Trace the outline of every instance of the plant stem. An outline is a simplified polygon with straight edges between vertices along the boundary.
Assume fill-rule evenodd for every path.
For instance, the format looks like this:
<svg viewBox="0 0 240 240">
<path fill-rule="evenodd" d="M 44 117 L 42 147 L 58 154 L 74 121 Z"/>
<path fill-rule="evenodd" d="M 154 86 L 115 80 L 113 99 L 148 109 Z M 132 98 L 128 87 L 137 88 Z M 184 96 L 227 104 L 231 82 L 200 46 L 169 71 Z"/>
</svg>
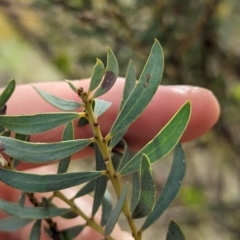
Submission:
<svg viewBox="0 0 240 240">
<path fill-rule="evenodd" d="M 108 161 L 110 162 L 106 163 L 107 168 L 108 172 L 107 176 L 108 176 L 113 185 L 115 190 L 118 197 L 118 199 L 121 194 L 122 190 L 121 186 L 120 175 L 116 173 L 114 169 L 112 164 L 109 164 L 112 162 Z M 132 232 L 132 236 L 133 236 L 135 240 L 140 240 L 142 239 L 138 232 L 135 224 L 132 218 L 131 217 L 131 212 L 129 208 L 129 204 L 127 198 L 126 198 L 124 202 L 122 210 L 128 222 Z"/>
<path fill-rule="evenodd" d="M 112 163 L 111 156 L 111 151 L 108 147 L 108 142 L 102 135 L 99 124 L 98 124 L 97 120 L 94 115 L 94 113 L 92 107 L 92 100 L 88 99 L 89 93 L 84 92 L 82 88 L 80 88 L 78 92 L 79 95 L 82 99 L 85 105 L 85 109 L 87 113 L 89 122 L 92 128 L 95 140 L 100 150 L 104 160 L 105 160 L 107 170 L 107 174 L 106 174 L 112 183 L 118 197 L 119 198 L 121 194 L 122 190 L 121 185 L 120 176 L 115 170 Z M 128 202 L 126 197 L 124 202 L 122 210 L 128 222 L 132 232 L 132 236 L 133 236 L 135 240 L 141 240 L 141 234 L 138 233 L 136 226 L 132 218 L 131 217 L 131 211 L 130 211 Z"/>
<path fill-rule="evenodd" d="M 105 236 L 103 228 L 97 223 L 96 223 L 94 219 L 90 218 L 86 215 L 85 215 L 83 211 L 79 209 L 77 205 L 75 204 L 73 200 L 70 200 L 64 195 L 59 191 L 55 191 L 53 195 L 59 198 L 70 206 L 72 211 L 73 211 L 83 218 L 86 222 L 86 226 L 88 226 L 94 229 L 102 235 L 106 237 L 104 238 L 107 240 L 115 240 L 110 236 Z"/>
</svg>

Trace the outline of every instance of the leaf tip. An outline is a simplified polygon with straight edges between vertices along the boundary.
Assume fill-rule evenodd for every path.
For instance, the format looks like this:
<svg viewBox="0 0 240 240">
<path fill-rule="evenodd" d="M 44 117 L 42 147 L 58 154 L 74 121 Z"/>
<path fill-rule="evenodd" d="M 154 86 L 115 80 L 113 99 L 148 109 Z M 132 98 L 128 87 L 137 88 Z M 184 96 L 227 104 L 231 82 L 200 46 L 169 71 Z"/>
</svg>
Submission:
<svg viewBox="0 0 240 240">
<path fill-rule="evenodd" d="M 101 60 L 98 58 L 96 58 L 96 64 L 103 64 Z"/>
</svg>

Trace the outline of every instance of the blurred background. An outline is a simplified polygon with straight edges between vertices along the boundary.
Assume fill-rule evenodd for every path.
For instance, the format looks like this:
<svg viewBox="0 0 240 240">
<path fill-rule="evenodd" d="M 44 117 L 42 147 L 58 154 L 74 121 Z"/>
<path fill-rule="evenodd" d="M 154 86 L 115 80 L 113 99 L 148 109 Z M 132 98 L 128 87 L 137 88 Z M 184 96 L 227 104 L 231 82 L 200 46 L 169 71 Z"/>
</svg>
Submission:
<svg viewBox="0 0 240 240">
<path fill-rule="evenodd" d="M 222 113 L 217 125 L 208 133 L 196 141 L 184 144 L 188 165 L 185 181 L 177 198 L 161 219 L 154 224 L 145 234 L 145 239 L 165 239 L 170 217 L 177 221 L 186 235 L 186 239 L 204 240 L 209 239 L 240 240 L 240 161 L 240 56 L 240 1 L 236 0 L 161 0 L 62 0 L 0 0 L 0 86 L 4 86 L 12 77 L 16 78 L 17 83 L 48 81 L 64 79 L 77 79 L 90 76 L 97 56 L 105 62 L 106 58 L 106 47 L 111 46 L 119 61 L 121 77 L 125 75 L 129 59 L 133 59 L 138 77 L 146 60 L 155 37 L 161 42 L 165 56 L 165 69 L 162 83 L 166 85 L 177 84 L 197 85 L 210 89 L 217 97 L 221 105 Z M 171 161 L 164 160 L 156 164 L 155 175 L 159 192 L 163 186 L 169 171 Z M 120 219 L 124 229 L 125 219 Z"/>
</svg>

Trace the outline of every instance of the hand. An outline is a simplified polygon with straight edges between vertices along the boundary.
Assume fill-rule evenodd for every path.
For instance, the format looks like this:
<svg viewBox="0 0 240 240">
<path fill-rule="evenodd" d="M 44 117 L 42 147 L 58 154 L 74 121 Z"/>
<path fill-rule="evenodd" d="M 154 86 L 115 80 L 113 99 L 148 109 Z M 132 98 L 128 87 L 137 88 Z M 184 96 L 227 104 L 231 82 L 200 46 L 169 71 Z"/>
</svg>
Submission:
<svg viewBox="0 0 240 240">
<path fill-rule="evenodd" d="M 192 110 L 191 119 L 183 136 L 180 142 L 185 142 L 199 137 L 210 129 L 214 125 L 218 118 L 220 110 L 217 100 L 211 92 L 202 88 L 187 86 L 160 86 L 156 94 L 148 106 L 143 113 L 130 127 L 124 138 L 125 138 L 131 149 L 137 150 L 144 146 L 148 141 L 152 139 L 176 112 L 187 100 L 191 100 Z M 56 112 L 60 111 L 43 100 L 32 87 L 31 85 L 22 85 L 17 88 L 7 104 L 8 108 L 7 115 L 30 114 L 44 112 Z M 100 98 L 114 103 L 99 119 L 100 125 L 103 135 L 107 134 L 117 115 L 118 110 L 123 88 L 124 80 L 119 78 L 112 89 Z M 70 89 L 64 81 L 60 82 L 44 83 L 34 84 L 47 92 L 65 99 L 79 101 L 79 97 Z M 45 133 L 37 134 L 31 137 L 31 141 L 36 142 L 51 142 L 60 141 L 63 127 L 60 127 Z M 1 183 L 0 184 L 0 198 L 10 201 L 17 201 L 20 192 Z M 0 233 L 0 239 L 26 239 L 29 234 L 29 226 L 19 231 L 10 234 Z M 89 126 L 80 128 L 76 128 L 75 138 L 86 138 L 91 137 L 91 130 Z M 85 228 L 78 239 L 102 239 L 91 229 Z M 113 235 L 118 240 L 123 240 L 132 239 L 131 235 L 121 231 L 117 225 Z M 79 206 L 84 206 L 84 209 L 91 208 L 91 198 L 87 196 L 76 201 Z M 45 173 L 51 171 L 52 166 L 45 166 L 40 168 L 31 169 L 31 172 L 40 173 Z M 82 86 L 87 91 L 89 80 L 82 80 L 80 81 L 73 81 L 76 87 Z M 88 148 L 73 156 L 79 158 L 92 154 L 92 149 Z M 80 223 L 79 220 L 66 223 L 59 219 L 58 224 L 59 228 L 67 228 L 66 224 L 76 225 Z M 23 164 L 20 169 L 29 169 L 34 165 Z M 68 197 L 75 190 L 67 190 Z M 0 219 L 4 214 L 0 212 Z M 100 219 L 100 214 L 95 217 Z"/>
</svg>

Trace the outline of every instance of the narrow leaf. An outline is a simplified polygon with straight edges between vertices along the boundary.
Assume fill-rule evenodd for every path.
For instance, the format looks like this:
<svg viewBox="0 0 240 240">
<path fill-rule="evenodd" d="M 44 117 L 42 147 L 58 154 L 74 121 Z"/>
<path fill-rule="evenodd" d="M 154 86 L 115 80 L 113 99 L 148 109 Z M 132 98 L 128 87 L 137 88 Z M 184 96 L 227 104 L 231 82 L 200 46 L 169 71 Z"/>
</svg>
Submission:
<svg viewBox="0 0 240 240">
<path fill-rule="evenodd" d="M 55 107 L 62 110 L 67 111 L 72 111 L 77 109 L 81 107 L 81 104 L 77 102 L 63 99 L 50 94 L 39 88 L 35 86 L 33 86 L 38 93 L 49 103 Z"/>
<path fill-rule="evenodd" d="M 90 192 L 94 191 L 96 184 L 96 179 L 95 179 L 93 180 L 92 180 L 85 185 L 85 186 L 80 189 L 72 199 L 75 199 L 83 196 L 90 193 Z"/>
<path fill-rule="evenodd" d="M 1 110 L 0 108 L 0 115 L 6 115 L 7 109 L 7 105 L 5 104 Z"/>
<path fill-rule="evenodd" d="M 24 206 L 25 205 L 26 193 L 24 192 L 22 192 L 18 200 L 18 204 L 21 206 Z"/>
<path fill-rule="evenodd" d="M 77 126 L 80 127 L 87 125 L 89 123 L 88 119 L 84 118 L 86 117 L 81 117 L 78 122 Z"/>
<path fill-rule="evenodd" d="M 133 212 L 136 207 L 139 200 L 140 194 L 140 187 L 141 189 L 140 181 L 139 172 L 134 172 L 132 175 L 132 193 L 131 202 L 130 211 Z"/>
<path fill-rule="evenodd" d="M 108 48 L 107 55 L 107 63 L 106 72 L 112 71 L 117 77 L 119 72 L 118 64 L 115 54 L 113 52 L 110 48 Z"/>
<path fill-rule="evenodd" d="M 0 220 L 0 231 L 8 232 L 12 232 L 20 229 L 24 227 L 33 221 L 33 219 L 21 218 L 11 216 Z"/>
<path fill-rule="evenodd" d="M 30 136 L 28 135 L 16 133 L 15 138 L 16 139 L 23 141 L 25 141 L 29 142 L 30 140 Z M 12 163 L 13 168 L 17 168 L 17 167 L 20 163 L 20 161 L 16 159 L 14 159 L 13 158 Z"/>
<path fill-rule="evenodd" d="M 101 153 L 97 144 L 95 143 L 94 142 L 95 157 L 96 157 L 95 162 L 96 160 L 96 170 L 106 170 L 106 165 Z"/>
<path fill-rule="evenodd" d="M 64 240 L 67 239 L 65 240 L 70 240 L 74 239 L 81 233 L 85 226 L 86 225 L 79 225 L 75 226 L 65 229 L 60 232 L 60 234 L 63 238 Z"/>
<path fill-rule="evenodd" d="M 29 141 L 29 135 L 22 134 L 16 133 L 15 138 L 16 139 L 23 141 Z"/>
<path fill-rule="evenodd" d="M 114 227 L 116 224 L 122 209 L 123 205 L 124 204 L 127 193 L 127 189 L 128 185 L 125 185 L 124 189 L 123 189 L 118 201 L 109 218 L 106 224 L 105 231 L 105 235 L 110 235 L 114 228 Z"/>
<path fill-rule="evenodd" d="M 69 113 L 65 112 L 67 113 L 47 113 L 31 115 L 18 115 L 10 116 L 0 115 L 0 125 L 8 129 L 17 133 L 26 134 L 26 135 L 43 132 L 57 127 L 68 122 L 78 118 L 80 114 L 76 113 Z"/>
<path fill-rule="evenodd" d="M 123 137 L 127 131 L 129 129 L 127 128 L 126 128 L 122 130 L 112 137 L 110 141 L 109 147 L 112 149 L 114 148 Z"/>
<path fill-rule="evenodd" d="M 96 91 L 94 94 L 94 98 L 98 97 L 104 94 L 110 90 L 116 81 L 118 74 L 119 70 L 118 69 L 118 63 L 116 58 L 114 54 L 110 48 L 108 48 L 107 59 L 107 63 L 106 72 L 103 80 L 100 86 Z"/>
<path fill-rule="evenodd" d="M 0 141 L 2 141 L 5 153 L 10 156 L 21 161 L 32 163 L 45 163 L 57 160 L 71 155 L 79 151 L 87 146 L 91 143 L 91 139 L 81 139 L 61 142 L 53 143 L 35 143 L 25 142 L 14 139 L 8 137 L 4 137 L 0 136 Z"/>
<path fill-rule="evenodd" d="M 119 132 L 128 127 L 142 112 L 146 107 L 151 100 L 157 90 L 161 80 L 163 71 L 163 54 L 162 49 L 158 41 L 156 39 L 148 59 L 138 82 L 132 91 L 131 94 L 126 101 L 121 110 L 110 131 L 110 136 L 114 136 Z"/>
<path fill-rule="evenodd" d="M 113 104 L 110 102 L 99 99 L 95 99 L 94 102 L 95 100 L 94 113 L 97 116 L 103 115 L 102 114 Z"/>
<path fill-rule="evenodd" d="M 133 212 L 132 215 L 133 218 L 141 218 L 147 216 L 152 210 L 154 205 L 155 199 L 155 187 L 154 180 L 152 174 L 152 170 L 150 161 L 147 156 L 148 155 L 143 154 L 140 171 L 140 193 L 139 200 L 136 207 Z"/>
<path fill-rule="evenodd" d="M 128 67 L 125 81 L 122 100 L 121 102 L 120 109 L 121 110 L 127 99 L 130 95 L 133 89 L 136 84 L 136 77 L 134 68 L 133 63 L 134 62 L 130 61 Z M 111 138 L 109 146 L 110 148 L 114 148 L 117 144 L 123 137 L 126 132 L 127 132 L 128 128 L 128 127 L 119 132 L 119 133 L 115 135 Z"/>
<path fill-rule="evenodd" d="M 107 71 L 103 80 L 102 84 L 101 85 L 102 90 L 103 88 L 104 93 L 108 92 L 111 89 L 115 82 L 117 78 L 117 75 L 114 75 L 116 74 L 112 71 Z"/>
<path fill-rule="evenodd" d="M 65 127 L 63 133 L 62 139 L 63 141 L 72 140 L 74 139 L 74 129 L 73 122 L 69 122 Z"/>
<path fill-rule="evenodd" d="M 136 77 L 133 62 L 130 60 L 127 70 L 125 81 L 124 89 L 123 91 L 123 95 L 120 107 L 120 111 L 121 110 L 127 99 L 130 95 L 133 89 L 136 84 Z"/>
<path fill-rule="evenodd" d="M 166 183 L 156 204 L 151 214 L 149 215 L 141 228 L 143 230 L 144 230 L 150 226 L 154 221 L 158 219 L 161 215 L 168 207 L 174 199 L 176 196 L 181 186 L 182 181 L 185 174 L 185 171 L 186 165 L 184 153 L 180 144 L 178 144 L 175 149 L 173 162 L 171 168 L 171 170 Z"/>
<path fill-rule="evenodd" d="M 16 83 L 17 82 L 13 79 L 11 79 L 8 84 L 3 91 L 0 96 L 0 110 L 2 110 L 9 99 L 13 93 L 15 89 Z"/>
<path fill-rule="evenodd" d="M 138 170 L 140 167 L 141 157 L 144 152 L 147 155 L 152 163 L 167 155 L 176 145 L 180 139 L 186 128 L 190 118 L 191 108 L 190 102 L 188 100 L 181 108 L 157 135 L 146 145 L 130 160 L 128 162 L 120 171 L 121 175 L 126 175 Z"/>
<path fill-rule="evenodd" d="M 73 140 L 74 138 L 74 132 L 73 123 L 71 122 L 69 122 L 66 126 L 63 132 L 62 140 L 65 141 L 69 140 Z M 71 156 L 67 156 L 67 157 L 61 159 L 58 166 L 58 173 L 63 173 L 67 172 L 68 167 L 70 162 Z"/>
<path fill-rule="evenodd" d="M 119 166 L 123 156 L 122 152 L 120 152 L 116 150 L 113 149 L 111 153 L 111 157 L 113 166 L 115 171 L 117 171 L 117 170 Z"/>
<path fill-rule="evenodd" d="M 77 217 L 79 217 L 79 215 L 75 212 L 71 211 L 61 216 L 62 218 L 69 219 L 73 219 Z"/>
<path fill-rule="evenodd" d="M 118 169 L 119 173 L 123 167 L 127 164 L 134 155 L 131 151 L 127 144 L 125 140 L 121 140 L 124 142 L 124 148 L 123 157 L 119 167 Z"/>
<path fill-rule="evenodd" d="M 11 132 L 6 130 L 0 126 L 0 130 L 1 134 L 0 132 L 0 136 L 9 137 L 11 136 Z M 2 129 L 4 130 L 2 131 L 1 131 Z"/>
<path fill-rule="evenodd" d="M 166 240 L 185 240 L 185 237 L 182 231 L 179 226 L 175 221 L 171 220 L 168 228 L 167 236 Z"/>
<path fill-rule="evenodd" d="M 104 65 L 100 59 L 97 59 L 97 61 L 94 67 L 92 75 L 90 84 L 89 89 L 89 91 L 93 91 L 96 87 L 97 88 L 101 81 L 104 75 L 104 70 L 105 72 Z"/>
<path fill-rule="evenodd" d="M 102 203 L 102 213 L 101 222 L 101 226 L 105 226 L 105 225 L 107 222 L 112 211 L 112 200 L 111 195 L 108 190 L 106 190 L 104 196 Z"/>
<path fill-rule="evenodd" d="M 40 240 L 41 236 L 41 225 L 42 221 L 40 220 L 36 220 L 36 221 L 32 227 L 30 234 L 29 240 Z"/>
<path fill-rule="evenodd" d="M 67 80 L 65 80 L 66 82 L 72 90 L 76 93 L 77 93 L 77 89 L 71 81 Z"/>
<path fill-rule="evenodd" d="M 8 100 L 11 96 L 15 89 L 15 87 L 16 83 L 14 79 L 10 80 L 10 81 L 7 86 L 0 95 L 0 115 L 6 115 L 7 110 L 7 106 L 6 104 Z M 7 132 L 6 132 L 4 127 L 0 125 L 0 132 L 2 136 L 6 136 Z"/>
<path fill-rule="evenodd" d="M 107 184 L 108 179 L 107 176 L 102 176 L 97 179 L 96 180 L 96 186 L 94 196 L 92 212 L 92 217 L 95 215 L 101 204 L 106 190 Z M 106 168 L 105 162 L 104 160 L 97 144 L 94 144 L 96 161 L 96 170 L 105 170 Z"/>
<path fill-rule="evenodd" d="M 17 217 L 29 219 L 43 219 L 50 218 L 58 216 L 65 214 L 70 210 L 68 209 L 51 207 L 43 208 L 45 207 L 29 207 L 21 206 L 18 204 L 17 204 L 2 200 L 0 200 L 0 209 L 6 212 L 7 213 Z"/>
<path fill-rule="evenodd" d="M 102 175 L 101 171 L 82 172 L 70 173 L 57 174 L 41 175 L 27 173 L 16 171 L 9 170 L 5 169 L 0 169 L 0 180 L 13 187 L 27 192 L 48 192 L 65 189 L 71 187 L 87 182 L 96 178 Z"/>
<path fill-rule="evenodd" d="M 104 78 L 100 87 L 98 88 L 94 94 L 94 98 L 96 98 L 104 94 L 110 90 L 116 81 L 117 77 L 112 71 L 108 71 L 107 73 L 106 71 Z"/>
</svg>

